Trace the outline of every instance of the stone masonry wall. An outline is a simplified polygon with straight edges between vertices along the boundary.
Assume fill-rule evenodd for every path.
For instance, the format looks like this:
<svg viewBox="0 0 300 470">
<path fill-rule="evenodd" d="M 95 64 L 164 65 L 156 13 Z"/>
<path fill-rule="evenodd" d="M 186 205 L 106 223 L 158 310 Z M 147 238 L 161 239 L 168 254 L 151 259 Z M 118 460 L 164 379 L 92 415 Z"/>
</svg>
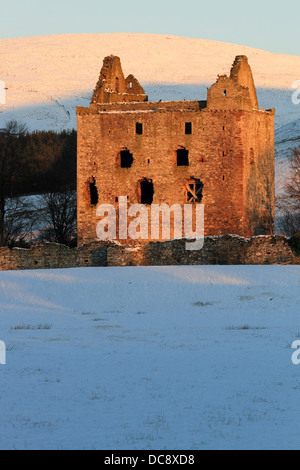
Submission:
<svg viewBox="0 0 300 470">
<path fill-rule="evenodd" d="M 91 204 L 88 189 L 89 182 L 93 179 L 99 195 L 98 204 L 112 204 L 118 210 L 119 196 L 127 196 L 129 205 L 141 202 L 138 194 L 140 182 L 145 178 L 153 183 L 154 191 L 153 204 L 167 203 L 170 207 L 175 203 L 183 207 L 186 202 L 186 184 L 193 178 L 199 179 L 204 185 L 202 202 L 205 206 L 205 234 L 209 236 L 227 233 L 236 233 L 241 236 L 251 237 L 254 233 L 248 216 L 249 187 L 255 193 L 249 181 L 258 181 L 261 175 L 268 175 L 272 189 L 274 174 L 274 163 L 267 164 L 263 174 L 256 162 L 268 161 L 272 159 L 272 151 L 268 152 L 265 158 L 265 150 L 261 144 L 272 130 L 273 116 L 266 113 L 232 110 L 228 111 L 204 109 L 200 111 L 198 106 L 198 110 L 157 110 L 154 114 L 150 111 L 92 114 L 78 117 L 78 223 L 79 245 L 95 240 L 97 224 L 100 220 L 96 216 L 96 206 Z M 176 166 L 176 152 L 180 147 L 189 151 L 189 166 Z M 133 162 L 131 168 L 120 168 L 120 152 L 125 148 L 132 154 Z M 253 195 L 251 209 L 255 210 L 253 217 L 260 221 L 264 219 L 256 208 L 265 208 Z M 192 123 L 192 132 L 189 136 L 185 134 L 185 125 L 188 121 Z M 136 135 L 136 122 L 143 124 L 143 135 Z M 260 138 L 255 138 L 259 124 L 261 127 Z M 265 230 L 258 233 L 272 233 L 272 226 Z M 270 211 L 273 212 L 273 200 L 270 204 Z M 249 178 L 255 172 L 256 179 Z"/>
<path fill-rule="evenodd" d="M 235 236 L 226 235 L 218 237 L 206 237 L 203 249 L 198 251 L 186 251 L 186 240 L 182 239 L 163 242 L 154 242 L 147 244 L 136 243 L 131 246 L 126 246 L 110 242 L 97 242 L 72 249 L 58 244 L 49 244 L 34 247 L 29 250 L 19 249 L 0 248 L 0 271 L 17 270 L 51 269 L 62 268 L 122 266 L 150 266 L 173 265 L 226 265 L 255 264 L 260 265 L 283 264 L 300 264 L 300 257 L 293 252 L 286 237 L 270 236 L 261 236 L 248 239 Z"/>
</svg>

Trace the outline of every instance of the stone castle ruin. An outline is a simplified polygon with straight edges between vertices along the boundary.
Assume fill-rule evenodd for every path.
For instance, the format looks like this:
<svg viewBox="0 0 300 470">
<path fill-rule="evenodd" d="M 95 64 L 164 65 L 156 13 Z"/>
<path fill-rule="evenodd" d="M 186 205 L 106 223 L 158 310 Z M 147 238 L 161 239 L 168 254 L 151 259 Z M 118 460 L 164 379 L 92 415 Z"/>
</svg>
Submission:
<svg viewBox="0 0 300 470">
<path fill-rule="evenodd" d="M 79 246 L 96 240 L 96 228 L 99 221 L 96 212 L 98 204 L 110 204 L 114 206 L 118 215 L 120 196 L 127 196 L 129 204 L 144 203 L 150 210 L 151 204 L 185 205 L 190 204 L 194 212 L 198 204 L 205 204 L 205 236 L 232 234 L 248 237 L 259 235 L 269 235 L 273 234 L 275 197 L 274 182 L 275 167 L 274 160 L 274 122 L 275 110 L 260 110 L 251 69 L 245 56 L 236 57 L 229 76 L 221 74 L 208 90 L 206 101 L 149 102 L 144 90 L 133 75 L 124 77 L 119 57 L 106 57 L 89 108 L 78 107 L 78 240 Z"/>
<path fill-rule="evenodd" d="M 274 110 L 262 111 L 259 107 L 251 69 L 245 56 L 236 57 L 229 77 L 222 74 L 208 90 L 207 101 L 149 102 L 144 90 L 133 75 L 124 78 L 119 57 L 111 56 L 105 59 L 89 108 L 77 107 L 78 125 L 78 227 L 79 247 L 73 249 L 57 244 L 34 246 L 29 250 L 0 248 L 0 270 L 71 268 L 69 267 L 234 264 L 300 264 L 300 257 L 291 238 L 273 236 L 274 216 Z M 128 204 L 143 203 L 150 213 L 152 204 L 188 206 L 195 212 L 199 205 L 205 204 L 205 242 L 202 250 L 187 251 L 185 239 L 164 241 L 163 237 L 153 240 L 120 243 L 109 240 L 96 242 L 97 208 L 103 204 L 110 204 L 118 214 L 120 196 L 128 198 Z"/>
</svg>

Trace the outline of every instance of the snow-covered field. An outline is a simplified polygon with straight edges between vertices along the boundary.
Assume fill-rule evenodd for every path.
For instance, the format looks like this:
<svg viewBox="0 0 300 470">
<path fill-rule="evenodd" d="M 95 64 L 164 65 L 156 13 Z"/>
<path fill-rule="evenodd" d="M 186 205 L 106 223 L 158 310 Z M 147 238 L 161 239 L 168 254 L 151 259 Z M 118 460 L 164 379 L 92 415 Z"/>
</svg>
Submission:
<svg viewBox="0 0 300 470">
<path fill-rule="evenodd" d="M 0 449 L 249 449 L 299 449 L 299 412 L 300 368 L 291 364 L 292 342 L 300 338 L 299 295 L 300 272 L 297 266 L 266 267 L 226 267 L 108 268 L 0 273 L 0 338 L 7 346 L 7 365 L 0 365 Z M 113 54 L 121 57 L 125 75 L 133 73 L 145 88 L 150 100 L 206 99 L 206 90 L 216 79 L 218 74 L 229 73 L 234 57 L 239 54 L 247 55 L 254 74 L 260 106 L 264 108 L 276 107 L 277 194 L 281 191 L 288 174 L 287 157 L 291 149 L 300 144 L 300 106 L 292 103 L 292 83 L 300 79 L 300 57 L 275 54 L 237 45 L 205 40 L 142 34 L 99 34 L 95 35 L 72 35 L 0 40 L 0 78 L 7 88 L 7 105 L 0 107 L 0 129 L 8 119 L 17 119 L 27 123 L 31 131 L 49 129 L 60 130 L 76 127 L 75 106 L 88 106 L 105 56 Z"/>
<path fill-rule="evenodd" d="M 0 449 L 7 449 L 224 449 L 280 449 L 299 449 L 300 420 L 299 415 L 300 366 L 293 366 L 291 343 L 300 338 L 299 295 L 300 272 L 298 267 L 226 267 L 112 268 L 0 273 L 0 337 L 7 345 L 7 365 L 0 365 Z"/>
</svg>

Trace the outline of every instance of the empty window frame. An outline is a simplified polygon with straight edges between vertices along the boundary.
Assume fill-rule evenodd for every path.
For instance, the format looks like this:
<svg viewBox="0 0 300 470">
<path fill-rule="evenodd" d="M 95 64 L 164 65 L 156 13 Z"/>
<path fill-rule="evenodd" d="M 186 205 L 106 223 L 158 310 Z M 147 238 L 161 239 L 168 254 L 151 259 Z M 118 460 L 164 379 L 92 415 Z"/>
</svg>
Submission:
<svg viewBox="0 0 300 470">
<path fill-rule="evenodd" d="M 131 168 L 131 167 L 133 163 L 133 156 L 128 149 L 122 149 L 120 153 L 120 167 L 123 168 Z"/>
<path fill-rule="evenodd" d="M 189 151 L 184 148 L 180 148 L 176 151 L 177 155 L 177 165 L 178 167 L 185 166 L 189 166 Z"/>
<path fill-rule="evenodd" d="M 98 190 L 97 188 L 95 179 L 93 177 L 88 181 L 89 195 L 89 199 L 90 205 L 95 206 L 97 205 L 99 201 L 99 197 Z"/>
<path fill-rule="evenodd" d="M 201 203 L 201 202 L 203 198 L 203 192 L 204 184 L 198 179 L 191 179 L 190 181 L 186 182 L 186 187 L 185 185 L 186 193 L 186 201 L 189 203 Z"/>
<path fill-rule="evenodd" d="M 150 205 L 153 203 L 154 192 L 154 188 L 152 180 L 149 180 L 145 178 L 140 183 L 140 196 L 141 204 Z"/>
<path fill-rule="evenodd" d="M 191 135 L 192 133 L 192 123 L 190 122 L 186 122 L 185 125 L 185 134 L 187 135 Z"/>
</svg>

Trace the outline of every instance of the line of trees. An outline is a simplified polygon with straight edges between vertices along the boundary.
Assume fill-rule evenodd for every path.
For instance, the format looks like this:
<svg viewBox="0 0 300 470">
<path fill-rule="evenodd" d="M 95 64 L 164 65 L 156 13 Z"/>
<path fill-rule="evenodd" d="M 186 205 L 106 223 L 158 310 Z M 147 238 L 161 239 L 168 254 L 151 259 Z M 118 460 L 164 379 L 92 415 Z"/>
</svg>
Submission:
<svg viewBox="0 0 300 470">
<path fill-rule="evenodd" d="M 294 149 L 290 157 L 290 176 L 285 185 L 284 194 L 277 199 L 277 207 L 282 214 L 278 222 L 279 229 L 287 236 L 295 236 L 299 241 L 300 227 L 300 148 Z"/>
<path fill-rule="evenodd" d="M 16 121 L 9 121 L 0 134 L 0 246 L 24 246 L 29 233 L 37 229 L 43 240 L 56 241 L 60 243 L 74 244 L 76 235 L 76 170 L 77 134 L 75 130 L 57 133 L 52 131 L 29 133 L 26 126 Z M 43 194 L 43 207 L 37 207 L 24 195 Z M 58 213 L 63 214 L 59 218 Z"/>
</svg>

